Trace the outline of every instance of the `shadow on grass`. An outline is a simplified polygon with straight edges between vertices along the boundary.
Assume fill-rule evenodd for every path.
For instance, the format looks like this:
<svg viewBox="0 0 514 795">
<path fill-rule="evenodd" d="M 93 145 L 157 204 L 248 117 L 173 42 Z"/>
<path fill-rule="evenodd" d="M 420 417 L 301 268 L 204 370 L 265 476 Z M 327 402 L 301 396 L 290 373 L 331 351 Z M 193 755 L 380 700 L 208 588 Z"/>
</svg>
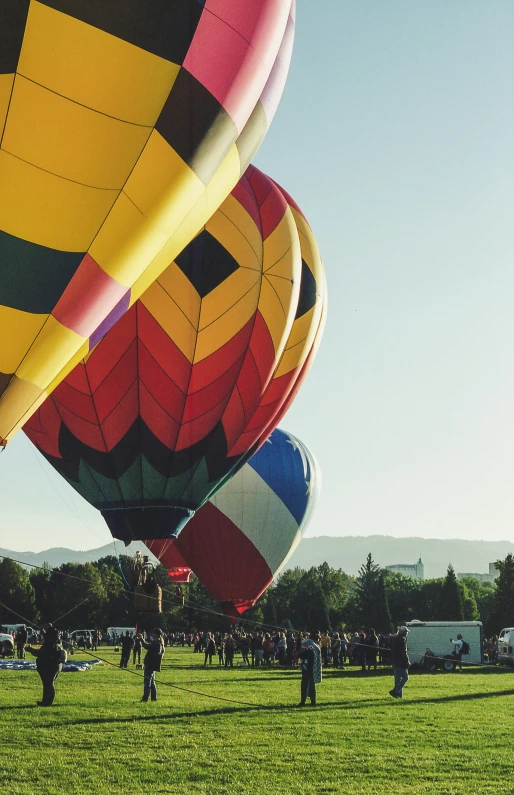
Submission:
<svg viewBox="0 0 514 795">
<path fill-rule="evenodd" d="M 25 704 L 23 705 L 14 705 L 10 706 L 8 705 L 4 705 L 0 706 L 0 711 L 5 710 L 11 710 L 34 709 L 38 709 L 37 705 L 35 704 Z"/>
<path fill-rule="evenodd" d="M 60 721 L 60 725 L 72 726 L 117 723 L 132 723 L 141 721 L 146 722 L 161 722 L 169 720 L 174 720 L 191 718 L 227 715 L 258 711 L 264 711 L 268 712 L 275 711 L 291 710 L 296 708 L 292 705 L 268 706 L 255 704 L 255 706 L 239 706 L 214 708 L 205 710 L 199 709 L 193 709 L 186 711 L 165 712 L 151 715 L 141 714 L 133 715 L 125 717 L 97 717 L 66 721 Z"/>
<path fill-rule="evenodd" d="M 149 715 L 139 712 L 126 717 L 101 717 L 83 718 L 76 720 L 59 720 L 60 725 L 73 726 L 103 724 L 118 724 L 140 722 L 161 722 L 171 720 L 198 718 L 256 712 L 272 712 L 297 711 L 301 714 L 309 713 L 312 709 L 316 712 L 332 709 L 357 711 L 369 708 L 377 708 L 384 699 L 392 705 L 417 706 L 421 704 L 431 704 L 485 699 L 506 696 L 514 696 L 514 689 L 475 693 L 468 693 L 428 698 L 411 698 L 407 696 L 404 700 L 391 699 L 387 696 L 371 699 L 359 699 L 352 701 L 327 701 L 321 700 L 315 708 L 309 704 L 298 710 L 298 704 L 264 705 L 238 705 L 221 707 L 209 709 L 194 709 L 170 712 L 161 712 Z M 36 709 L 36 705 L 0 706 L 0 710 Z M 53 728 L 53 723 L 46 726 L 40 726 L 39 729 Z M 65 707 L 65 704 L 55 705 Z"/>
</svg>

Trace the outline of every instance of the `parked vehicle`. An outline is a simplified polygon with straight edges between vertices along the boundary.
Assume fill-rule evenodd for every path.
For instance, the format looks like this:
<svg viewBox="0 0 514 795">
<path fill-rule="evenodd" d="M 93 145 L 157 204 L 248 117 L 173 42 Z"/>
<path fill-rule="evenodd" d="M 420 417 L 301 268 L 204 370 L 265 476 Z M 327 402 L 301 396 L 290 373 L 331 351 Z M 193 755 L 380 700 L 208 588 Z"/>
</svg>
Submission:
<svg viewBox="0 0 514 795">
<path fill-rule="evenodd" d="M 0 658 L 14 658 L 14 644 L 12 636 L 10 633 L 2 633 L 0 636 Z"/>
<path fill-rule="evenodd" d="M 501 630 L 498 639 L 498 663 L 505 665 L 509 665 L 514 666 L 514 655 L 513 651 L 514 639 L 514 628 L 505 628 Z"/>
<path fill-rule="evenodd" d="M 421 659 L 419 663 L 420 667 L 428 671 L 443 670 L 450 672 L 454 671 L 457 663 L 459 659 L 454 654 L 440 655 L 434 653 L 430 648 L 426 648 L 425 654 Z"/>
<path fill-rule="evenodd" d="M 112 637 L 117 636 L 125 635 L 128 630 L 133 637 L 136 633 L 136 627 L 108 627 L 107 634 Z"/>
<path fill-rule="evenodd" d="M 426 656 L 428 648 L 433 650 L 436 657 L 445 658 L 451 657 L 454 649 L 452 641 L 457 638 L 457 634 L 461 634 L 464 641 L 469 644 L 469 654 L 463 657 L 465 663 L 481 664 L 483 662 L 482 655 L 482 623 L 478 621 L 446 621 L 424 622 L 415 620 L 405 623 L 409 630 L 407 638 L 407 646 L 410 659 L 413 664 L 420 664 L 422 659 Z"/>
<path fill-rule="evenodd" d="M 27 632 L 29 639 L 33 635 L 38 635 L 38 630 L 32 628 L 32 627 L 18 623 L 19 624 L 12 624 L 0 625 L 0 633 L 4 633 L 12 636 L 12 633 L 16 633 L 19 628 L 26 626 Z"/>
<path fill-rule="evenodd" d="M 83 630 L 79 629 L 74 631 L 70 633 L 70 641 L 76 644 L 76 648 L 91 648 L 93 638 L 93 634 L 97 630 Z"/>
</svg>

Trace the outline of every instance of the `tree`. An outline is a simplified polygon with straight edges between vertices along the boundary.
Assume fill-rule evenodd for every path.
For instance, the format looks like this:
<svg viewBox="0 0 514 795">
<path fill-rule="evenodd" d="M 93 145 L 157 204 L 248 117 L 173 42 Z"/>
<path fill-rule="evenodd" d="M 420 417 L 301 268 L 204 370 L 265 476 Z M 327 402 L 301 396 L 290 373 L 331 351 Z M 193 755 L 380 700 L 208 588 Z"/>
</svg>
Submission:
<svg viewBox="0 0 514 795">
<path fill-rule="evenodd" d="M 496 580 L 496 592 L 494 616 L 493 620 L 497 631 L 504 627 L 511 626 L 514 614 L 514 557 L 510 552 L 504 560 L 497 561 L 495 565 L 499 574 Z"/>
<path fill-rule="evenodd" d="M 276 604 L 274 594 L 274 588 L 268 588 L 262 607 L 263 622 L 269 630 L 273 631 L 276 626 L 277 628 L 277 619 Z"/>
<path fill-rule="evenodd" d="M 50 620 L 58 624 L 59 628 L 74 626 L 78 628 L 100 628 L 106 626 L 105 621 L 107 610 L 108 596 L 99 571 L 92 563 L 81 564 L 67 563 L 52 571 L 50 579 L 52 588 L 54 592 L 53 614 Z"/>
<path fill-rule="evenodd" d="M 484 626 L 484 631 L 487 636 L 494 633 L 494 616 L 496 604 L 496 590 L 493 582 L 483 582 L 473 577 L 465 577 L 461 582 L 473 596 L 477 607 L 478 615 L 478 619 L 481 620 Z"/>
<path fill-rule="evenodd" d="M 392 624 L 396 626 L 403 624 L 407 621 L 418 617 L 416 614 L 416 606 L 418 593 L 421 587 L 422 581 L 407 577 L 400 573 L 386 570 L 383 574 Z"/>
<path fill-rule="evenodd" d="M 51 570 L 47 563 L 44 563 L 42 568 L 34 569 L 29 576 L 31 584 L 34 590 L 36 612 L 38 623 L 42 624 L 50 622 L 54 612 L 53 607 L 54 593 L 51 580 Z"/>
<path fill-rule="evenodd" d="M 319 579 L 318 570 L 314 567 L 303 573 L 296 592 L 294 618 L 293 624 L 296 628 L 310 631 L 314 631 L 318 630 L 323 631 L 331 628 L 329 612 L 326 597 Z"/>
<path fill-rule="evenodd" d="M 475 596 L 474 591 L 468 587 L 464 582 L 460 581 L 458 584 L 461 591 L 462 604 L 463 608 L 463 616 L 465 621 L 476 621 L 480 619 L 480 615 Z"/>
<path fill-rule="evenodd" d="M 442 584 L 439 605 L 439 620 L 460 621 L 464 620 L 464 615 L 461 589 L 457 580 L 453 566 L 449 563 L 446 576 Z"/>
<path fill-rule="evenodd" d="M 35 595 L 28 573 L 23 567 L 7 558 L 3 558 L 0 562 L 0 615 L 0 623 L 9 624 L 34 622 L 36 618 Z"/>
<path fill-rule="evenodd" d="M 360 568 L 355 589 L 348 604 L 347 616 L 353 624 L 354 629 L 361 627 L 368 629 L 372 627 L 378 631 L 389 632 L 391 628 L 391 622 L 385 576 L 378 565 L 374 563 L 371 553 L 367 557 L 366 561 Z"/>
</svg>

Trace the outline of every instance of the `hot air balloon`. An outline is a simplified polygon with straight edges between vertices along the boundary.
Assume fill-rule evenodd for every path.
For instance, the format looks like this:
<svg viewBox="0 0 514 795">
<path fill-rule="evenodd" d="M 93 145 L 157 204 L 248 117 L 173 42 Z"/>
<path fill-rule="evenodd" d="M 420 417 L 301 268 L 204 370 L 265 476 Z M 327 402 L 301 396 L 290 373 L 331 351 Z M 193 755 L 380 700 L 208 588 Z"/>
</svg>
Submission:
<svg viewBox="0 0 514 795">
<path fill-rule="evenodd" d="M 73 367 L 195 236 L 237 182 L 266 131 L 284 83 L 293 32 L 294 4 L 291 0 L 123 0 L 4 0 L 0 5 L 0 341 L 0 445 L 7 442 Z"/>
<path fill-rule="evenodd" d="M 155 543 L 156 547 L 159 551 L 159 560 L 166 568 L 171 581 L 179 583 L 183 582 L 185 583 L 189 582 L 192 571 L 180 553 L 174 542 L 175 538 L 159 539 L 154 542 L 149 542 L 149 544 Z"/>
<path fill-rule="evenodd" d="M 292 434 L 276 428 L 260 449 L 214 497 L 198 510 L 177 539 L 147 541 L 147 546 L 166 568 L 179 554 L 217 600 L 222 602 L 226 614 L 235 618 L 251 607 L 281 570 L 299 543 L 312 513 L 321 484 L 320 472 L 316 460 L 306 446 Z"/>
<path fill-rule="evenodd" d="M 25 432 L 52 464 L 90 503 L 100 509 L 114 537 L 124 540 L 167 538 L 179 532 L 194 511 L 213 494 L 237 466 L 241 466 L 276 425 L 274 420 L 309 356 L 321 327 L 325 293 L 324 273 L 315 241 L 303 218 L 297 218 L 279 187 L 252 166 L 202 231 L 53 393 L 25 426 Z"/>
</svg>

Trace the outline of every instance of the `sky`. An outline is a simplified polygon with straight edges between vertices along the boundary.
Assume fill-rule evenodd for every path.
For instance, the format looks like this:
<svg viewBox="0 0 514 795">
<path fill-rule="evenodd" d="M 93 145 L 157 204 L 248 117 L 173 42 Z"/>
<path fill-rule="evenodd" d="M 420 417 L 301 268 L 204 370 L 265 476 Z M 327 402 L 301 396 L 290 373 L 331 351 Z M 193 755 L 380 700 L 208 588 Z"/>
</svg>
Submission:
<svg viewBox="0 0 514 795">
<path fill-rule="evenodd" d="M 307 444 L 320 462 L 324 486 L 306 536 L 384 535 L 499 540 L 514 538 L 514 308 L 514 2 L 503 0 L 298 0 L 296 41 L 288 82 L 276 118 L 254 162 L 293 195 L 312 225 L 324 259 L 328 281 L 329 313 L 324 338 L 313 369 L 282 425 Z M 39 551 L 55 546 L 89 550 L 112 541 L 103 519 L 56 474 L 21 433 L 0 456 L 0 548 Z"/>
</svg>

